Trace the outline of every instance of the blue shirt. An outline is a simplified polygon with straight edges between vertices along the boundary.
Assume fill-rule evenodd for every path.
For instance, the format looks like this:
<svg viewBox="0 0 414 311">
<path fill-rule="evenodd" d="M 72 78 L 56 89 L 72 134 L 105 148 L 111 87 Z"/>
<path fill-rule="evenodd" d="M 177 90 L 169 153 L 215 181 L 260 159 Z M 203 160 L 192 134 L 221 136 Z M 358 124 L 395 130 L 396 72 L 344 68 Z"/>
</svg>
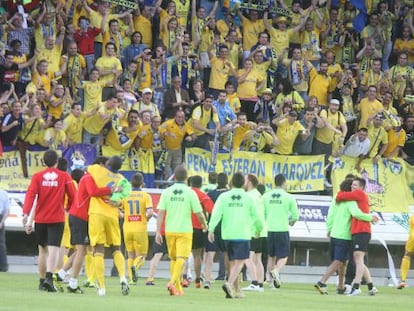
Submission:
<svg viewBox="0 0 414 311">
<path fill-rule="evenodd" d="M 232 109 L 227 101 L 222 105 L 217 101 L 216 100 L 213 104 L 214 107 L 216 108 L 219 120 L 221 126 L 223 126 L 230 122 L 236 119 L 236 116 Z"/>
</svg>

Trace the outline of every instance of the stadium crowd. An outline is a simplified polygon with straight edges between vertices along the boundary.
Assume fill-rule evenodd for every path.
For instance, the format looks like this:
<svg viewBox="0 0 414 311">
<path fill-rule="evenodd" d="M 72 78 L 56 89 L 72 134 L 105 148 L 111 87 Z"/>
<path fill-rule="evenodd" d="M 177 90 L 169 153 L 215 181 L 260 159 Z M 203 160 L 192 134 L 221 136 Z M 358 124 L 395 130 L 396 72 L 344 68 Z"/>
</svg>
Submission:
<svg viewBox="0 0 414 311">
<path fill-rule="evenodd" d="M 324 154 L 326 158 L 342 154 L 377 161 L 381 158 L 401 157 L 413 165 L 414 98 L 413 89 L 414 70 L 413 10 L 411 1 L 365 1 L 364 10 L 353 5 L 356 1 L 300 1 L 279 0 L 255 9 L 243 9 L 243 4 L 204 0 L 142 1 L 132 9 L 104 1 L 76 0 L 67 1 L 49 0 L 41 2 L 34 0 L 24 6 L 17 5 L 12 1 L 4 1 L 0 17 L 0 39 L 2 50 L 0 61 L 1 144 L 4 150 L 18 148 L 24 154 L 27 148 L 56 149 L 82 143 L 95 145 L 97 155 L 109 156 L 118 155 L 129 162 L 129 169 L 152 174 L 158 179 L 166 179 L 182 161 L 185 147 L 198 147 L 210 149 L 219 142 L 220 153 L 236 150 L 292 155 Z M 355 21 L 362 11 L 368 14 L 367 21 L 356 31 Z M 144 181 L 149 188 L 154 186 L 153 178 Z"/>
<path fill-rule="evenodd" d="M 275 188 L 261 196 L 257 176 L 235 173 L 232 178 L 232 189 L 227 192 L 227 174 L 219 174 L 216 187 L 207 195 L 201 191 L 201 176 L 193 176 L 190 180 L 191 191 L 183 184 L 189 176 L 181 165 L 186 146 L 230 153 L 237 150 L 285 155 L 324 155 L 327 163 L 330 156 L 348 156 L 375 161 L 400 157 L 414 165 L 414 50 L 412 1 L 366 1 L 358 9 L 353 5 L 363 1 L 279 0 L 252 7 L 246 10 L 244 2 L 200 0 L 141 1 L 135 5 L 127 1 L 55 0 L 32 0 L 17 5 L 12 1 L 2 1 L 0 20 L 0 40 L 2 52 L 0 61 L 1 151 L 19 149 L 22 155 L 30 148 L 45 149 L 44 161 L 47 168 L 33 177 L 26 196 L 23 221 L 29 234 L 33 229 L 29 216 L 36 196 L 38 201 L 34 218 L 39 246 L 39 289 L 56 292 L 55 270 L 62 279 L 70 268 L 69 292 L 82 292 L 77 279 L 85 254 L 88 269 L 94 267 L 90 284 L 97 280 L 98 295 L 105 296 L 104 267 L 104 247 L 110 247 L 119 274 L 122 293 L 127 296 L 148 251 L 147 221 L 153 214 L 151 198 L 140 187 L 154 187 L 154 180 L 138 173 L 131 178 L 131 185 L 118 173 L 126 162 L 129 169 L 167 179 L 174 171 L 176 183 L 162 194 L 160 208 L 161 216 L 166 210 L 165 230 L 160 216 L 157 225 L 155 254 L 162 254 L 164 237 L 169 248 L 172 275 L 168 288 L 171 295 L 181 295 L 186 278 L 181 283 L 181 273 L 192 246 L 196 269 L 196 286 L 201 287 L 201 251 L 206 246 L 204 288 L 210 289 L 211 265 L 215 252 L 220 249 L 230 250 L 228 280 L 223 286 L 227 298 L 240 297 L 239 271 L 247 258 L 252 282 L 246 290 L 262 291 L 266 272 L 259 259 L 267 244 L 269 278 L 274 287 L 280 287 L 279 272 L 286 263 L 289 253 L 289 229 L 299 218 L 296 202 L 286 191 L 286 179 L 281 175 L 275 176 Z M 96 147 L 97 162 L 88 168 L 88 174 L 75 169 L 69 177 L 55 150 L 78 144 L 91 144 Z M 77 245 L 76 257 L 64 264 L 56 262 L 65 226 L 63 207 L 65 193 L 68 200 L 73 245 Z M 125 270 L 118 210 L 112 206 L 119 207 L 125 220 L 124 233 L 130 233 L 129 222 L 139 222 L 139 244 L 125 236 L 128 259 L 128 274 Z M 357 276 L 352 291 L 358 296 L 366 249 L 356 251 Z M 246 226 L 235 226 L 234 221 L 239 219 L 228 210 L 233 205 L 241 208 Z M 339 228 L 350 248 L 351 220 L 349 215 L 348 222 Z M 405 278 L 412 252 L 411 245 L 405 257 L 401 288 L 405 287 Z M 326 293 L 326 281 L 333 270 L 314 286 L 322 293 Z M 371 216 L 364 225 L 363 240 L 368 246 Z M 364 12 L 368 18 L 358 29 L 354 21 Z M 185 206 L 185 215 L 170 209 L 179 205 Z M 343 191 L 350 192 L 353 180 L 349 180 Z M 368 282 L 369 294 L 375 294 L 373 283 Z M 208 229 L 209 249 L 202 232 Z M 364 205 L 369 210 L 366 195 L 361 194 Z M 225 241 L 224 247 L 217 245 L 220 235 Z M 209 224 L 204 216 L 205 212 L 212 215 Z M 78 192 L 72 180 L 80 182 Z M 146 285 L 153 285 L 153 278 L 149 277 Z M 49 206 L 57 213 L 47 213 Z M 254 231 L 250 223 L 253 218 L 255 223 Z"/>
</svg>

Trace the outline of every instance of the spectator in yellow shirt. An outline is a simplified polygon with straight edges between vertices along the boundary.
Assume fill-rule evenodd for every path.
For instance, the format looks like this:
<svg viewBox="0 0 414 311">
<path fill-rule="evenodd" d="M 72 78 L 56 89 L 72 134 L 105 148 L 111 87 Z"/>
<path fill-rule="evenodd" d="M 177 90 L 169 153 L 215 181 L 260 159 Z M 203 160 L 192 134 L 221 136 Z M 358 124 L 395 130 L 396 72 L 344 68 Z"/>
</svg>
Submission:
<svg viewBox="0 0 414 311">
<path fill-rule="evenodd" d="M 275 148 L 275 152 L 282 155 L 289 155 L 293 154 L 293 148 L 295 140 L 299 135 L 304 142 L 310 134 L 304 127 L 297 119 L 297 112 L 293 110 L 288 113 L 284 114 L 277 118 L 271 122 L 277 126 L 276 136 L 279 140 L 279 144 Z"/>
</svg>

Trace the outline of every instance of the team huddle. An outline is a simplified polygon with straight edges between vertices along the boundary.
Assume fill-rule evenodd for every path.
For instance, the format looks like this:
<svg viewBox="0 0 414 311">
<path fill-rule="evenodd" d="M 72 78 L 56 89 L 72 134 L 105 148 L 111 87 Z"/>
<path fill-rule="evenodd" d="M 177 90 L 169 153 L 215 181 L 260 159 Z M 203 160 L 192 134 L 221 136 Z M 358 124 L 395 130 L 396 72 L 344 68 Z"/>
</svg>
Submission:
<svg viewBox="0 0 414 311">
<path fill-rule="evenodd" d="M 228 189 L 228 176 L 223 173 L 215 174 L 215 187 L 202 191 L 202 176 L 188 176 L 186 169 L 179 165 L 174 172 L 175 183 L 162 192 L 159 203 L 153 257 L 146 285 L 154 285 L 155 268 L 163 253 L 169 252 L 171 278 L 166 286 L 171 296 L 181 296 L 184 288 L 188 286 L 187 276 L 183 273 L 186 262 L 192 252 L 196 277 L 194 286 L 210 289 L 212 268 L 216 252 L 223 251 L 225 260 L 226 277 L 222 287 L 226 298 L 244 298 L 243 291 L 263 292 L 265 280 L 274 288 L 281 287 L 280 272 L 286 264 L 290 253 L 289 227 L 299 220 L 299 211 L 295 197 L 286 191 L 286 178 L 281 174 L 274 176 L 274 188 L 266 191 L 255 175 L 237 172 L 232 175 Z M 116 156 L 109 158 L 99 157 L 85 171 L 75 170 L 69 176 L 55 151 L 51 150 L 44 153 L 46 169 L 35 174 L 27 191 L 23 211 L 23 223 L 28 234 L 34 230 L 31 223 L 35 222 L 35 232 L 39 249 L 39 290 L 54 292 L 63 289 L 59 281 L 70 271 L 68 291 L 74 293 L 84 293 L 77 282 L 84 260 L 86 276 L 90 285 L 96 287 L 99 296 L 106 296 L 104 250 L 109 247 L 119 276 L 122 295 L 128 295 L 132 284 L 136 284 L 139 270 L 145 262 L 149 246 L 147 222 L 153 215 L 152 197 L 142 190 L 144 179 L 140 173 L 134 174 L 129 182 L 118 172 L 122 165 L 122 159 Z M 371 236 L 371 222 L 378 222 L 378 217 L 370 213 L 368 197 L 364 190 L 366 180 L 353 176 L 347 176 L 330 206 L 326 224 L 330 240 L 332 261 L 323 277 L 313 286 L 322 294 L 328 294 L 326 282 L 332 274 L 338 273 L 338 284 L 337 293 L 353 296 L 361 294 L 360 284 L 363 280 L 368 285 L 368 295 L 375 295 L 378 291 L 374 285 L 364 259 Z M 401 282 L 398 289 L 404 288 L 411 257 L 414 252 L 414 215 L 410 220 L 411 231 L 401 266 Z M 65 238 L 65 209 L 67 213 L 70 232 L 70 243 L 73 247 L 73 253 L 67 261 L 59 267 L 59 250 Z M 251 281 L 247 287 L 241 289 L 241 272 L 245 264 Z M 123 237 L 128 258 L 126 272 L 124 255 L 121 250 L 121 226 L 122 222 Z M 268 255 L 266 268 L 261 260 L 264 254 Z M 202 262 L 205 270 L 202 276 Z"/>
</svg>

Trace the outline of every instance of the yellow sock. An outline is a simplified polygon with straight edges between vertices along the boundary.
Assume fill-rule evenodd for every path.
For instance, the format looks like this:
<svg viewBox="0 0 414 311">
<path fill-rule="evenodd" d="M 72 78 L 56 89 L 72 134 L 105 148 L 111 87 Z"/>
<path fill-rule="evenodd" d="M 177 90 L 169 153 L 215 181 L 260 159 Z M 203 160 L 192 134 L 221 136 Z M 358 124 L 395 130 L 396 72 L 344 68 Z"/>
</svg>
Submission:
<svg viewBox="0 0 414 311">
<path fill-rule="evenodd" d="M 118 271 L 119 275 L 120 278 L 125 277 L 125 259 L 122 253 L 118 250 L 119 251 L 115 251 L 113 254 L 114 263 Z"/>
<path fill-rule="evenodd" d="M 135 265 L 137 270 L 138 270 L 144 265 L 145 261 L 145 256 L 138 256 L 134 261 L 134 265 Z"/>
<path fill-rule="evenodd" d="M 171 276 L 171 283 L 175 285 L 177 289 L 181 287 L 181 279 L 184 263 L 185 265 L 185 259 L 183 258 L 177 258 L 174 265 L 174 269 Z"/>
<path fill-rule="evenodd" d="M 176 261 L 175 259 L 170 259 L 170 273 L 172 277 L 173 274 Z"/>
<path fill-rule="evenodd" d="M 128 269 L 129 279 L 132 280 L 133 275 L 132 268 L 133 264 L 134 266 L 134 259 L 132 258 L 128 258 L 127 263 Z"/>
<path fill-rule="evenodd" d="M 404 256 L 401 263 L 400 272 L 401 279 L 402 281 L 406 281 L 406 279 L 408 272 L 410 268 L 410 264 L 411 258 L 408 256 Z"/>
<path fill-rule="evenodd" d="M 105 270 L 104 258 L 104 254 L 100 253 L 95 253 L 93 258 L 94 260 L 94 273 L 96 278 L 98 282 L 99 288 L 105 288 L 104 276 Z"/>
<path fill-rule="evenodd" d="M 93 283 L 95 281 L 94 272 L 94 268 L 93 253 L 91 252 L 87 252 L 87 253 L 85 256 L 85 273 L 88 281 Z"/>
</svg>

